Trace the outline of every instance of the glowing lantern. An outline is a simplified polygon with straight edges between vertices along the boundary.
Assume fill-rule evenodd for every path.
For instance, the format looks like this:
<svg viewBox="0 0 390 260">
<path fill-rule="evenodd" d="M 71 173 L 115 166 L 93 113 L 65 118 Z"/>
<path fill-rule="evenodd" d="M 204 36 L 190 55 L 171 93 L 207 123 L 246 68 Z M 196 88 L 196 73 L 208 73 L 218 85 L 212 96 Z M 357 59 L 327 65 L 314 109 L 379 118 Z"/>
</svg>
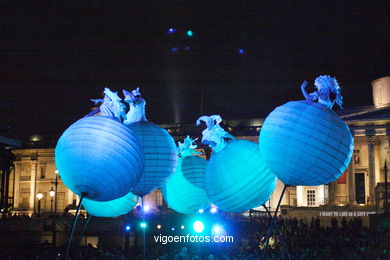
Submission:
<svg viewBox="0 0 390 260">
<path fill-rule="evenodd" d="M 93 216 L 100 217 L 117 217 L 126 214 L 137 205 L 139 198 L 138 196 L 131 193 L 130 193 L 120 198 L 108 201 L 96 201 L 85 199 L 83 199 L 82 204 L 89 214 Z"/>
<path fill-rule="evenodd" d="M 178 212 L 185 214 L 191 214 L 196 213 L 200 209 L 208 208 L 210 204 L 208 197 L 204 188 L 204 178 L 207 165 L 207 161 L 201 157 L 193 155 L 197 146 L 188 146 L 184 149 L 193 150 L 186 153 L 181 152 L 181 158 L 179 158 L 177 167 L 173 175 L 167 183 L 162 188 L 162 195 L 168 206 Z M 187 137 L 186 141 L 189 139 L 189 144 L 191 145 L 193 141 Z"/>
<path fill-rule="evenodd" d="M 353 138 L 348 127 L 332 110 L 321 104 L 307 101 L 293 101 L 276 108 L 266 119 L 262 127 L 260 134 L 260 149 L 267 165 L 283 183 L 290 185 L 304 185 L 311 186 L 324 184 L 338 179 L 347 167 L 350 161 L 353 150 Z"/>
<path fill-rule="evenodd" d="M 131 191 L 138 195 L 143 196 L 162 186 L 169 178 L 173 173 L 175 169 L 177 161 L 177 151 L 175 143 L 172 137 L 166 130 L 151 122 L 147 121 L 143 122 L 139 122 L 130 124 L 128 126 L 140 140 L 144 151 L 145 163 L 144 171 L 141 179 L 136 187 Z"/>
<path fill-rule="evenodd" d="M 131 191 L 138 195 L 143 196 L 162 186 L 169 178 L 173 173 L 175 169 L 177 161 L 177 152 L 175 143 L 172 137 L 166 130 L 147 120 L 146 118 L 145 111 L 146 101 L 141 96 L 139 89 L 138 88 L 130 92 L 125 90 L 123 92 L 125 96 L 124 101 L 128 103 L 130 108 L 127 114 L 127 118 L 124 122 L 135 134 L 140 140 L 144 151 L 145 163 L 144 171 L 139 184 Z"/>
<path fill-rule="evenodd" d="M 102 201 L 107 201 L 119 198 L 125 196 L 140 180 L 144 166 L 144 158 L 140 142 L 132 132 L 123 124 L 112 117 L 98 116 L 82 118 L 73 124 L 63 133 L 58 142 L 55 151 L 56 166 L 65 185 L 71 190 L 79 196 L 84 192 L 88 194 L 86 198 L 91 200 Z"/>
<path fill-rule="evenodd" d="M 219 208 L 225 211 L 236 212 L 241 212 L 263 205 L 270 197 L 276 186 L 276 176 L 267 168 L 259 151 L 257 143 L 245 140 L 234 140 L 227 143 L 225 147 L 217 153 L 213 153 L 209 162 L 206 172 L 205 182 L 206 190 L 210 200 Z"/>
</svg>

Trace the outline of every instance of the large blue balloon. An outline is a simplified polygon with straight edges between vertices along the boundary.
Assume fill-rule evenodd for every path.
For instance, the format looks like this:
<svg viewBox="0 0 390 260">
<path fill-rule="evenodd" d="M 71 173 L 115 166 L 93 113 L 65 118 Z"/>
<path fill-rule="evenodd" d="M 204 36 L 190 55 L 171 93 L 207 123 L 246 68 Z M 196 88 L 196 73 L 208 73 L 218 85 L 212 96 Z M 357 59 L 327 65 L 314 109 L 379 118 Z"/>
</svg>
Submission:
<svg viewBox="0 0 390 260">
<path fill-rule="evenodd" d="M 79 196 L 84 192 L 88 193 L 87 199 L 99 201 L 106 201 L 116 199 L 126 195 L 140 180 L 144 166 L 144 158 L 140 142 L 130 129 L 123 124 L 109 117 L 101 116 L 83 118 L 74 123 L 63 133 L 58 142 L 55 151 L 55 159 L 57 168 L 64 183 L 67 187 Z"/>
<path fill-rule="evenodd" d="M 200 209 L 204 209 L 210 207 L 210 202 L 204 188 L 204 180 L 207 164 L 206 160 L 198 156 L 191 155 L 179 158 L 178 164 L 174 173 L 170 179 L 162 188 L 162 195 L 169 207 L 180 213 L 187 214 L 191 214 L 195 213 Z"/>
<path fill-rule="evenodd" d="M 276 186 L 276 176 L 267 168 L 259 151 L 257 143 L 245 140 L 235 140 L 229 142 L 226 147 L 211 156 L 206 172 L 205 184 L 207 193 L 211 201 L 217 206 L 223 210 L 233 212 L 241 212 L 263 205 L 270 197 Z"/>
<path fill-rule="evenodd" d="M 265 120 L 260 133 L 260 150 L 268 166 L 283 183 L 290 185 L 304 185 L 311 186 L 324 184 L 338 179 L 347 167 L 350 161 L 353 151 L 354 140 L 347 125 L 331 110 L 322 104 L 306 101 L 293 101 L 276 108 Z"/>
<path fill-rule="evenodd" d="M 114 200 L 106 201 L 98 201 L 83 199 L 82 204 L 87 212 L 92 216 L 101 217 L 117 217 L 126 214 L 137 205 L 139 198 L 138 196 L 131 193 L 124 196 Z"/>
<path fill-rule="evenodd" d="M 130 124 L 128 126 L 140 140 L 144 151 L 145 163 L 144 171 L 141 179 L 136 187 L 131 191 L 138 195 L 143 196 L 149 193 L 165 184 L 173 173 L 175 169 L 178 157 L 175 143 L 173 138 L 166 130 L 151 122 L 147 121 L 143 121 Z"/>
</svg>

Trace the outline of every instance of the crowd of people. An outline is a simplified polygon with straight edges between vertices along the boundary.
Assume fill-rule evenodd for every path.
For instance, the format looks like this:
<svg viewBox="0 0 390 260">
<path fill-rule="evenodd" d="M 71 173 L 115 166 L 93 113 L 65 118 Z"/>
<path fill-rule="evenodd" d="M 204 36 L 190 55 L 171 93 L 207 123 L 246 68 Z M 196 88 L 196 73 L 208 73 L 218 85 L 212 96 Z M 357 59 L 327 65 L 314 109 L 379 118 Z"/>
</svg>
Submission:
<svg viewBox="0 0 390 260">
<path fill-rule="evenodd" d="M 361 218 L 349 219 L 332 219 L 330 227 L 322 227 L 319 218 L 313 218 L 309 221 L 304 218 L 299 220 L 295 218 L 281 218 L 277 219 L 273 234 L 270 239 L 269 247 L 267 251 L 267 259 L 288 259 L 287 249 L 291 259 L 378 259 L 390 259 L 390 228 L 375 229 L 363 226 Z M 235 239 L 234 243 L 214 244 L 191 243 L 187 244 L 173 243 L 166 245 L 158 244 L 152 241 L 147 242 L 146 259 L 173 260 L 198 260 L 202 259 L 213 260 L 243 259 L 247 260 L 262 259 L 265 245 L 265 239 L 270 222 L 269 218 L 259 218 L 251 220 L 256 229 L 249 232 L 241 232 Z M 89 244 L 86 246 L 74 247 L 70 253 L 71 259 L 86 259 L 96 260 L 101 259 L 114 260 L 143 259 L 143 253 L 142 244 L 135 248 L 124 249 L 100 246 L 96 247 Z M 65 248 L 56 248 L 47 243 L 39 246 L 35 245 L 4 249 L 0 251 L 0 259 L 12 260 L 17 259 L 65 259 Z M 286 243 L 284 247 L 282 242 Z"/>
</svg>

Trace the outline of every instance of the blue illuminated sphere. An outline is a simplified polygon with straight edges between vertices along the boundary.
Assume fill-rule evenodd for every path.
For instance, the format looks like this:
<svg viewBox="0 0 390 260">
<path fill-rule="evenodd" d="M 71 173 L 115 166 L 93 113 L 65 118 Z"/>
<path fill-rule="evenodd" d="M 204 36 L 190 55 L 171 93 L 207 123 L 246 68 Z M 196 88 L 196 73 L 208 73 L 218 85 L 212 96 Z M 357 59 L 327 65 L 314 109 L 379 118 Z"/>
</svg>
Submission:
<svg viewBox="0 0 390 260">
<path fill-rule="evenodd" d="M 144 152 L 145 162 L 144 172 L 141 179 L 136 187 L 132 189 L 132 192 L 138 195 L 143 196 L 149 193 L 165 184 L 173 173 L 175 169 L 178 157 L 175 143 L 173 138 L 166 130 L 151 122 L 147 121 L 145 122 L 141 122 L 133 123 L 128 126 L 140 140 Z"/>
<path fill-rule="evenodd" d="M 219 208 L 225 211 L 234 212 L 241 212 L 263 205 L 270 197 L 276 186 L 276 176 L 267 168 L 259 151 L 257 143 L 245 140 L 235 140 L 229 142 L 226 147 L 211 156 L 206 172 L 205 182 L 206 190 L 210 200 Z"/>
<path fill-rule="evenodd" d="M 337 114 L 325 106 L 318 103 L 303 101 L 293 101 L 276 108 L 265 120 L 260 133 L 260 150 L 268 166 L 283 183 L 290 185 L 303 185 L 312 186 L 325 184 L 338 179 L 347 167 L 352 156 L 354 140 L 347 125 L 339 118 Z"/>
<path fill-rule="evenodd" d="M 83 199 L 82 204 L 89 215 L 100 217 L 117 217 L 126 214 L 136 206 L 138 202 L 139 198 L 138 196 L 131 193 L 130 193 L 120 198 L 108 201 L 98 201 Z"/>
<path fill-rule="evenodd" d="M 206 160 L 198 156 L 186 156 L 179 159 L 175 172 L 168 182 L 162 187 L 162 194 L 164 199 L 168 206 L 179 213 L 188 214 L 192 214 L 197 213 L 199 209 L 209 208 L 210 202 L 204 188 L 204 180 L 207 164 Z"/>
<path fill-rule="evenodd" d="M 139 182 L 144 168 L 144 157 L 141 144 L 135 135 L 123 124 L 109 117 L 100 116 L 82 118 L 70 126 L 62 135 L 58 141 L 55 151 L 55 159 L 57 168 L 63 182 L 71 191 L 80 196 L 84 192 L 88 193 L 87 199 L 99 201 L 108 201 L 122 197 L 129 193 L 132 188 Z"/>
</svg>

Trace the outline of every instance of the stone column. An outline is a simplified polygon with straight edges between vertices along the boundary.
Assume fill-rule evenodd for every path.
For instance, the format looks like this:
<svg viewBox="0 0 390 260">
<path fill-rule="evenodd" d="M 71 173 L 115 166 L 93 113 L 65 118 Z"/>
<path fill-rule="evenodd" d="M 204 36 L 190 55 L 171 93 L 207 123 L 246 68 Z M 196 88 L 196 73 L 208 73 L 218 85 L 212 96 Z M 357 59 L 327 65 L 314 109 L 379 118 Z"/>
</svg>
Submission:
<svg viewBox="0 0 390 260">
<path fill-rule="evenodd" d="M 31 161 L 31 169 L 30 188 L 30 201 L 29 210 L 33 210 L 35 211 L 36 190 L 36 184 L 37 166 L 37 160 L 36 158 L 32 158 Z"/>
<path fill-rule="evenodd" d="M 19 208 L 20 192 L 20 178 L 21 166 L 19 161 L 17 161 L 16 163 L 15 161 L 14 177 L 15 175 L 14 190 L 14 196 L 13 200 L 14 202 L 14 208 L 18 209 Z"/>
<path fill-rule="evenodd" d="M 329 200 L 329 204 L 336 204 L 336 181 L 335 181 L 328 183 Z"/>
<path fill-rule="evenodd" d="M 355 168 L 354 155 L 352 155 L 352 158 L 350 163 L 348 167 L 348 180 L 349 198 L 349 205 L 352 205 L 357 204 L 356 199 L 356 193 L 355 174 Z"/>
<path fill-rule="evenodd" d="M 375 163 L 374 152 L 375 140 L 376 136 L 374 135 L 367 135 L 368 153 L 369 176 L 369 205 L 375 205 Z"/>
</svg>

